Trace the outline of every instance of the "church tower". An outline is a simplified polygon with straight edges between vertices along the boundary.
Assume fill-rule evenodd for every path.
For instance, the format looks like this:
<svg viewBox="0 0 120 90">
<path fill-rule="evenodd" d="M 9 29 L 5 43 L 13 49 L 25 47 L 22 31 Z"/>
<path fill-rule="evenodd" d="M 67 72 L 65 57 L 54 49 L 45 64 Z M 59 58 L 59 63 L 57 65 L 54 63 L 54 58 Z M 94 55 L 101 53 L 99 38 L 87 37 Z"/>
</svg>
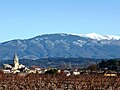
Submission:
<svg viewBox="0 0 120 90">
<path fill-rule="evenodd" d="M 14 69 L 18 69 L 19 65 L 19 60 L 17 54 L 15 54 L 14 57 L 13 61 L 14 59 Z"/>
</svg>

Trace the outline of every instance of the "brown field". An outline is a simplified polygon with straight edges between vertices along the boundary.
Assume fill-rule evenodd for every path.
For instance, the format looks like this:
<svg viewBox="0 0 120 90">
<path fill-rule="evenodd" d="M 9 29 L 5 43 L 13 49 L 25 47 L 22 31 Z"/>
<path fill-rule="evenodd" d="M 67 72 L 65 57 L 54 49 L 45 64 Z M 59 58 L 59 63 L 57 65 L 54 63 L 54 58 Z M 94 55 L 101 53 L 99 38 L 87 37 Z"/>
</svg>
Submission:
<svg viewBox="0 0 120 90">
<path fill-rule="evenodd" d="M 102 75 L 98 76 L 92 75 L 84 75 L 74 76 L 70 76 L 68 77 L 62 74 L 51 75 L 47 75 L 31 74 L 26 75 L 22 74 L 5 74 L 1 73 L 0 76 L 0 90 L 120 90 L 120 78 L 119 76 L 115 77 L 106 77 Z"/>
</svg>

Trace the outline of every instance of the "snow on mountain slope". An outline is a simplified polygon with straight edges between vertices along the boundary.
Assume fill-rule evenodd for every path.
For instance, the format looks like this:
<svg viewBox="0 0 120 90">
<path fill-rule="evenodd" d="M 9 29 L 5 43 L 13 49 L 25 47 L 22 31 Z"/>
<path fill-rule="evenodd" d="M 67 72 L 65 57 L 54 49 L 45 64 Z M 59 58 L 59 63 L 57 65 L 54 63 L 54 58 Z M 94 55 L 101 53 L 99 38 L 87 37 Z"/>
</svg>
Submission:
<svg viewBox="0 0 120 90">
<path fill-rule="evenodd" d="M 80 37 L 85 37 L 97 40 L 119 40 L 120 38 L 120 36 L 110 35 L 102 35 L 95 33 L 82 34 L 78 34 L 70 33 L 73 35 L 82 36 Z"/>
<path fill-rule="evenodd" d="M 110 38 L 108 39 L 112 39 L 115 40 L 113 39 L 118 40 L 120 39 L 120 36 L 110 35 L 106 35 Z"/>
<path fill-rule="evenodd" d="M 85 36 L 90 38 L 93 39 L 99 40 L 106 39 L 107 40 L 108 38 L 108 40 L 110 39 L 106 36 L 94 33 L 89 33 L 91 34 L 86 34 Z"/>
</svg>

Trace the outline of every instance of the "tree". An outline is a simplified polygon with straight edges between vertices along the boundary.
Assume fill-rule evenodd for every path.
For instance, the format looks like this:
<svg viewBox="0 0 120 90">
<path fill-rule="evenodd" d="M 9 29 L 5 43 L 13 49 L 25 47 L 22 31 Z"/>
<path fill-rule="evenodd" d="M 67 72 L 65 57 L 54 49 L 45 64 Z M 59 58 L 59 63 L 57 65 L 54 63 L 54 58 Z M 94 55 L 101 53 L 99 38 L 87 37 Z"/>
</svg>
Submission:
<svg viewBox="0 0 120 90">
<path fill-rule="evenodd" d="M 92 70 L 90 71 L 98 70 L 99 69 L 98 65 L 94 64 L 90 65 L 87 69 Z"/>
</svg>

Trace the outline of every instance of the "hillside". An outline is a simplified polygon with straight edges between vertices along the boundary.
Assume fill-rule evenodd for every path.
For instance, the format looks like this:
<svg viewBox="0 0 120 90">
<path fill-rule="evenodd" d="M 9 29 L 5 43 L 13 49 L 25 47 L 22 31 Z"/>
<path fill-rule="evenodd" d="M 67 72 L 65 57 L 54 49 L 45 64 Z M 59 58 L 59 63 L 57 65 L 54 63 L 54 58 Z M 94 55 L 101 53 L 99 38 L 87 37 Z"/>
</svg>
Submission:
<svg viewBox="0 0 120 90">
<path fill-rule="evenodd" d="M 12 59 L 14 53 L 17 53 L 20 59 L 31 59 L 33 60 L 45 58 L 58 58 L 62 57 L 67 58 L 80 58 L 78 57 L 87 58 L 93 58 L 98 59 L 100 58 L 105 59 L 116 58 L 120 58 L 120 38 L 119 36 L 109 35 L 101 35 L 93 33 L 84 35 L 85 34 L 63 34 L 65 33 L 59 34 L 59 33 L 57 34 L 50 34 L 40 35 L 33 38 L 22 40 L 21 39 L 8 41 L 6 42 L 0 43 L 0 60 Z"/>
</svg>

